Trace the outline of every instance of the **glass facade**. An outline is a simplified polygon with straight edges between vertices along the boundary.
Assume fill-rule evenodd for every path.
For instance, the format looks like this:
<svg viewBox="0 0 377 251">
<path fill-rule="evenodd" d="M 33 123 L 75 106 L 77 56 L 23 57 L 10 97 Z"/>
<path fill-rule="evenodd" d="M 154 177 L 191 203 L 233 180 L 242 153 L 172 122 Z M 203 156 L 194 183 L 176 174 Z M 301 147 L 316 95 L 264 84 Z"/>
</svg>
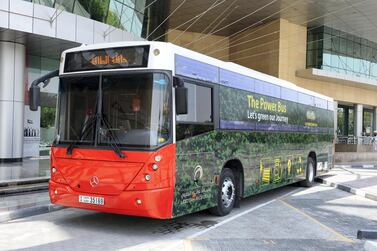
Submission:
<svg viewBox="0 0 377 251">
<path fill-rule="evenodd" d="M 143 0 L 23 0 L 25 1 L 32 2 L 54 8 L 63 10 L 101 22 L 106 23 L 117 28 L 130 32 L 139 37 L 146 37 L 164 20 L 167 9 L 167 1 Z M 152 39 L 164 33 L 165 29 L 164 24 L 148 39 Z M 154 15 L 155 11 L 159 9 L 159 15 Z"/>
<path fill-rule="evenodd" d="M 126 31 L 132 33 L 137 37 L 146 38 L 152 40 L 157 37 L 162 37 L 158 40 L 165 40 L 163 35 L 166 30 L 165 24 L 159 25 L 166 17 L 168 9 L 167 5 L 168 1 L 152 0 L 22 0 L 56 9 L 55 15 L 60 15 L 60 10 L 75 14 L 101 22 Z M 59 84 L 58 78 L 52 79 L 46 87 L 41 88 L 41 106 L 39 111 L 35 112 L 31 112 L 27 106 L 28 102 L 28 95 L 27 90 L 30 86 L 31 82 L 39 77 L 59 68 L 59 54 L 52 58 L 48 58 L 29 54 L 27 57 L 27 81 L 28 85 L 25 90 L 24 141 L 24 157 L 32 157 L 49 154 L 50 145 L 55 138 L 56 132 L 55 126 L 57 111 L 57 100 Z M 110 27 L 108 32 L 111 33 L 113 29 Z M 148 35 L 153 32 L 149 38 Z"/>
<path fill-rule="evenodd" d="M 53 78 L 50 82 L 45 88 L 41 88 L 41 108 L 39 113 L 40 124 L 39 122 L 40 127 L 36 128 L 31 125 L 26 125 L 25 130 L 24 137 L 31 138 L 35 137 L 39 138 L 39 150 L 41 155 L 45 155 L 49 153 L 49 147 L 54 139 L 55 135 L 55 124 L 56 110 L 58 87 L 58 78 Z M 27 55 L 27 78 L 29 84 L 34 80 L 54 70 L 58 69 L 59 65 L 59 59 L 52 59 L 31 55 Z M 27 107 L 26 112 L 32 114 Z"/>
<path fill-rule="evenodd" d="M 354 35 L 324 26 L 313 29 L 309 28 L 307 35 L 307 68 L 315 68 L 358 77 L 373 79 L 377 79 L 377 43 L 368 40 Z M 372 136 L 376 126 L 374 123 L 374 114 L 373 109 L 364 108 L 362 112 L 362 124 L 361 135 L 356 135 L 355 129 L 356 121 L 355 108 L 352 104 L 342 105 L 338 105 L 337 114 L 337 136 Z"/>
<path fill-rule="evenodd" d="M 363 136 L 372 136 L 373 132 L 373 114 L 373 110 L 369 109 L 364 109 L 363 112 L 363 126 L 362 130 Z"/>
<path fill-rule="evenodd" d="M 354 134 L 354 108 L 352 107 L 339 105 L 338 107 L 337 116 L 337 135 L 340 136 L 353 136 Z"/>
<path fill-rule="evenodd" d="M 354 107 L 345 105 L 339 105 L 337 111 L 337 136 L 355 136 L 355 129 L 354 124 L 356 119 Z M 362 116 L 362 136 L 373 136 L 373 132 L 375 127 L 374 122 L 374 114 L 373 109 L 364 108 Z"/>
<path fill-rule="evenodd" d="M 307 68 L 317 68 L 344 74 L 349 74 L 360 77 L 377 79 L 377 43 L 337 30 L 323 26 L 318 28 L 308 30 L 307 55 Z"/>
</svg>

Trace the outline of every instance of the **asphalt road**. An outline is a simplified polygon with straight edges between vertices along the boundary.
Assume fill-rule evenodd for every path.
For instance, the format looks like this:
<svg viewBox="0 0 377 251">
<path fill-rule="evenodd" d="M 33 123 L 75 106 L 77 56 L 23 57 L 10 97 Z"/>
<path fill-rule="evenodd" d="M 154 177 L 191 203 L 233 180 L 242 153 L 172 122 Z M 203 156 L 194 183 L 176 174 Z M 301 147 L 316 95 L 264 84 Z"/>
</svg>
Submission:
<svg viewBox="0 0 377 251">
<path fill-rule="evenodd" d="M 356 240 L 357 229 L 377 229 L 377 202 L 356 196 L 322 185 L 318 185 L 308 189 L 291 186 L 261 194 L 242 201 L 240 208 L 236 208 L 231 214 L 225 217 L 214 217 L 205 211 L 171 220 L 159 220 L 93 212 L 76 209 L 66 209 L 47 214 L 30 217 L 0 224 L 0 250 L 102 250 L 219 250 L 363 250 L 364 241 Z"/>
</svg>

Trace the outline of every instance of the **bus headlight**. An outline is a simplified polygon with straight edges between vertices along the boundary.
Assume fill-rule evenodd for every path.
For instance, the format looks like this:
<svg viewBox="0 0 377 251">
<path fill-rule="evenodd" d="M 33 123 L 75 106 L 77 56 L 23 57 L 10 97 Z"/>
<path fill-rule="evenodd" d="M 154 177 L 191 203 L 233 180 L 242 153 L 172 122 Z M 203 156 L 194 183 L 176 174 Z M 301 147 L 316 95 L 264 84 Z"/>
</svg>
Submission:
<svg viewBox="0 0 377 251">
<path fill-rule="evenodd" d="M 158 166 L 155 162 L 152 166 L 152 168 L 155 172 L 158 168 Z"/>
<path fill-rule="evenodd" d="M 161 161 L 162 158 L 161 155 L 157 155 L 156 157 L 155 155 L 155 161 L 157 162 Z"/>
<path fill-rule="evenodd" d="M 146 174 L 145 176 L 145 180 L 148 181 L 152 180 L 151 179 L 151 175 L 150 174 Z"/>
</svg>

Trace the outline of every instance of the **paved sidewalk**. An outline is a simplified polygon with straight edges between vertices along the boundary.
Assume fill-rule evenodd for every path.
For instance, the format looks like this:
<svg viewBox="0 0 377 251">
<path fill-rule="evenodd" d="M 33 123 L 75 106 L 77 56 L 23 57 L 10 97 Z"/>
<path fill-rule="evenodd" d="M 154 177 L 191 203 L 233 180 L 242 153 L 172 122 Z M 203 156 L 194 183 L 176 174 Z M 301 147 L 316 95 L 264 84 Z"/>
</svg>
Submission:
<svg viewBox="0 0 377 251">
<path fill-rule="evenodd" d="M 341 190 L 357 195 L 376 201 L 377 201 L 377 165 L 372 163 L 347 163 L 340 165 L 335 165 L 335 168 L 325 175 L 321 177 L 317 178 L 318 181 L 330 186 L 335 187 Z M 366 251 L 377 251 L 377 242 L 368 240 L 365 244 L 364 249 Z M 373 230 L 374 232 L 377 230 Z M 375 235 L 373 239 L 375 239 Z"/>
<path fill-rule="evenodd" d="M 358 168 L 344 168 L 338 166 L 330 171 L 329 173 L 323 176 L 318 178 L 318 182 L 319 181 L 327 185 L 329 185 L 350 193 L 362 196 L 366 198 L 371 199 L 377 201 L 377 169 L 371 168 L 372 169 Z"/>
</svg>

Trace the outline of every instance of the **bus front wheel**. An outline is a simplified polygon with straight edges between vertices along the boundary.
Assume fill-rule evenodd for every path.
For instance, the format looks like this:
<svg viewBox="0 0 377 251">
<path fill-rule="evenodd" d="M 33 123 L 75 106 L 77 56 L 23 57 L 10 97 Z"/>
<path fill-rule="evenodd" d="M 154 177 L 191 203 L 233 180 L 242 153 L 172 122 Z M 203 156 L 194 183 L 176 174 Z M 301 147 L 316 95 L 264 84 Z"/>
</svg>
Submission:
<svg viewBox="0 0 377 251">
<path fill-rule="evenodd" d="M 313 158 L 309 156 L 306 171 L 306 179 L 300 182 L 300 185 L 305 187 L 309 187 L 313 186 L 314 182 L 315 174 L 315 162 Z"/>
<path fill-rule="evenodd" d="M 218 185 L 217 194 L 217 206 L 208 210 L 215 215 L 220 216 L 224 216 L 230 213 L 234 206 L 236 199 L 236 191 L 235 180 L 234 175 L 231 169 L 227 168 L 224 168 L 221 173 L 219 187 Z"/>
</svg>

